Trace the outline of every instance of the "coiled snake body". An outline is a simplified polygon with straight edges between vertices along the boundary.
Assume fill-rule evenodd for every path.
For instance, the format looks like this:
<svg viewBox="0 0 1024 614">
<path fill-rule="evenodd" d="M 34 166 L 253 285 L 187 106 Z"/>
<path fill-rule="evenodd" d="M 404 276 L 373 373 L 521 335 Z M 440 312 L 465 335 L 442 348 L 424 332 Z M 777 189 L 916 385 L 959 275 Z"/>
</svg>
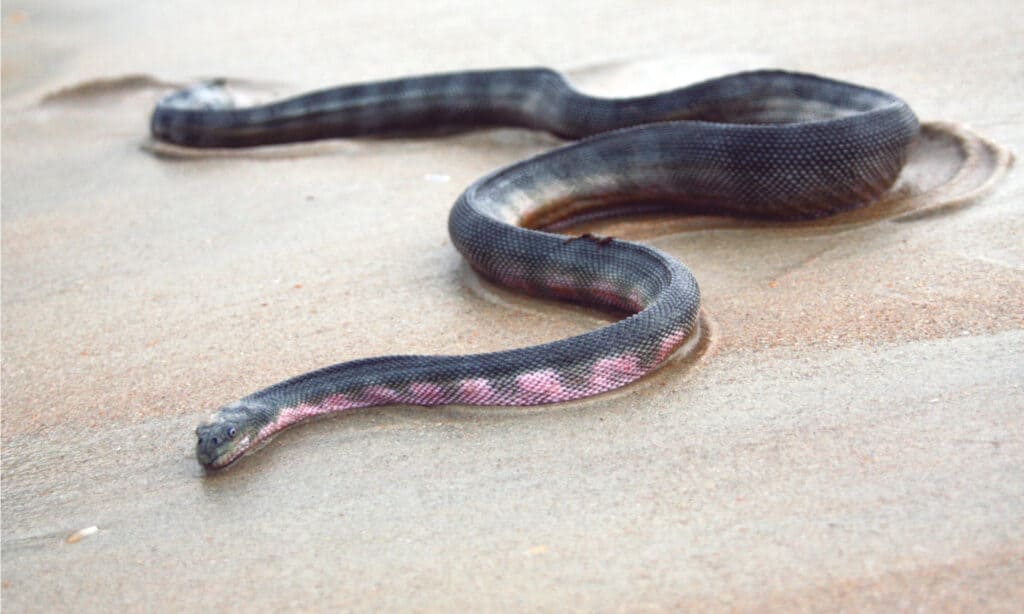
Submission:
<svg viewBox="0 0 1024 614">
<path fill-rule="evenodd" d="M 919 125 L 908 105 L 889 93 L 804 74 L 764 71 L 735 74 L 656 95 L 619 99 L 592 98 L 573 89 L 561 75 L 546 68 L 455 73 L 339 87 L 257 107 L 236 109 L 216 83 L 171 93 L 156 106 L 150 126 L 155 139 L 191 147 L 243 147 L 327 138 L 448 131 L 493 126 L 521 126 L 580 141 L 512 165 L 479 179 L 461 195 L 450 212 L 449 230 L 453 243 L 476 271 L 491 281 L 532 295 L 562 299 L 631 315 L 593 332 L 542 345 L 492 353 L 458 356 L 391 356 L 340 363 L 273 385 L 220 408 L 197 432 L 197 458 L 206 469 L 226 466 L 285 428 L 305 419 L 351 408 L 395 404 L 533 405 L 582 398 L 620 387 L 655 369 L 683 342 L 696 323 L 700 301 L 697 283 L 685 265 L 656 249 L 624 241 L 591 237 L 571 238 L 534 229 L 579 214 L 636 204 L 704 213 L 767 218 L 805 218 L 825 215 L 872 201 L 896 180 Z"/>
</svg>

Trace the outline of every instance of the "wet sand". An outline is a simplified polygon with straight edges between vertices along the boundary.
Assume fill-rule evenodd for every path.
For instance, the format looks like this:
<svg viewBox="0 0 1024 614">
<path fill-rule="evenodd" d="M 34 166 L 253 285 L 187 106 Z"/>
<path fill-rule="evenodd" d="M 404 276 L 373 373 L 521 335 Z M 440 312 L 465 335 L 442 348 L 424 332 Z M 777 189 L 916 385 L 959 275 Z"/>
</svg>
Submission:
<svg viewBox="0 0 1024 614">
<path fill-rule="evenodd" d="M 29 2 L 3 8 L 2 297 L 2 595 L 10 611 L 216 608 L 390 610 L 523 609 L 925 609 L 1010 611 L 1024 600 L 1024 211 L 1024 180 L 1009 159 L 1024 143 L 1019 62 L 1024 46 L 1011 2 L 899 9 L 875 2 L 842 8 L 793 3 L 789 11 L 683 3 L 630 11 L 611 1 L 572 6 L 340 8 L 321 2 L 256 9 L 225 22 L 222 7 L 186 2 L 176 8 Z M 295 374 L 343 360 L 383 354 L 479 352 L 526 345 L 584 332 L 607 320 L 597 313 L 516 296 L 482 282 L 461 262 L 446 235 L 447 210 L 463 188 L 485 172 L 558 144 L 554 138 L 510 129 L 431 140 L 343 141 L 199 157 L 154 146 L 146 135 L 148 113 L 161 93 L 200 77 L 225 76 L 236 90 L 257 100 L 338 83 L 452 69 L 536 64 L 562 69 L 584 90 L 611 95 L 652 91 L 728 72 L 769 66 L 816 72 L 890 90 L 907 99 L 928 127 L 896 189 L 875 207 L 830 221 L 789 225 L 698 219 L 630 219 L 574 228 L 646 241 L 679 257 L 693 269 L 704 294 L 705 337 L 698 350 L 623 391 L 580 402 L 517 410 L 399 407 L 361 411 L 293 429 L 225 473 L 204 477 L 193 456 L 194 426 L 218 405 Z"/>
</svg>

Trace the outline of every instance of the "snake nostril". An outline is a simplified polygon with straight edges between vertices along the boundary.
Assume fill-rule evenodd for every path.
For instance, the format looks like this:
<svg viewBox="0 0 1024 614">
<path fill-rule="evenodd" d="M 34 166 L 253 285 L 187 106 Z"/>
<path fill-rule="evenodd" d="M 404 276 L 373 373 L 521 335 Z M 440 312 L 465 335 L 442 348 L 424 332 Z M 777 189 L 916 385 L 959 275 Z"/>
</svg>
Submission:
<svg viewBox="0 0 1024 614">
<path fill-rule="evenodd" d="M 219 440 L 217 437 L 213 437 L 211 440 L 212 444 L 215 446 L 219 445 Z"/>
</svg>

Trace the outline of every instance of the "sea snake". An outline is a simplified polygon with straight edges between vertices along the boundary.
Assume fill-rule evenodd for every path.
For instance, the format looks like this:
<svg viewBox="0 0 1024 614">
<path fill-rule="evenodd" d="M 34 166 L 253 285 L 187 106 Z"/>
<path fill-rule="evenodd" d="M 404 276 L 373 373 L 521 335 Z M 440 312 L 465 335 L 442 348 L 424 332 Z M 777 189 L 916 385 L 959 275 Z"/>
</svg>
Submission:
<svg viewBox="0 0 1024 614">
<path fill-rule="evenodd" d="M 207 469 L 226 467 L 285 428 L 310 418 L 353 408 L 397 404 L 432 406 L 448 404 L 525 406 L 578 399 L 619 388 L 654 370 L 686 340 L 698 317 L 700 293 L 692 273 L 675 258 L 650 247 L 612 238 L 568 237 L 540 229 L 569 218 L 637 207 L 760 218 L 806 218 L 823 216 L 872 201 L 895 182 L 919 125 L 907 103 L 886 92 L 806 74 L 777 71 L 744 72 L 653 95 L 614 99 L 592 97 L 575 90 L 560 73 L 541 68 L 450 73 L 337 87 L 251 108 L 236 108 L 218 81 L 169 94 L 157 104 L 150 122 L 154 139 L 186 147 L 239 148 L 328 138 L 442 133 L 494 126 L 523 126 L 577 141 L 493 172 L 468 186 L 449 213 L 449 232 L 454 245 L 479 274 L 497 284 L 534 296 L 562 299 L 621 314 L 624 318 L 592 332 L 537 346 L 473 355 L 398 355 L 343 362 L 278 383 L 221 407 L 197 429 L 196 459 Z"/>
</svg>

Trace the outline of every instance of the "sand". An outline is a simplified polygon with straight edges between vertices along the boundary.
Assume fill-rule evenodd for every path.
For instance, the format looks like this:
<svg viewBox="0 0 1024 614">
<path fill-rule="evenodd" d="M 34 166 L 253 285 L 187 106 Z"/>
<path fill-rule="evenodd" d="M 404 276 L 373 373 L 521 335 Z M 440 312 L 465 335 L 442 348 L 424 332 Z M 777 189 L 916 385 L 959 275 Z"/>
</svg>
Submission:
<svg viewBox="0 0 1024 614">
<path fill-rule="evenodd" d="M 1024 181 L 1010 159 L 1024 144 L 1020 70 L 1024 36 L 1014 3 L 940 3 L 903 8 L 874 1 L 846 5 L 673 3 L 626 7 L 616 2 L 341 6 L 328 2 L 246 4 L 21 2 L 3 5 L 2 229 L 2 598 L 10 611 L 180 610 L 184 608 L 398 610 L 918 609 L 1012 611 L 1024 598 Z M 891 90 L 908 100 L 928 127 L 896 189 L 874 208 L 825 222 L 788 225 L 685 219 L 608 221 L 587 229 L 645 241 L 677 256 L 694 269 L 704 295 L 704 328 L 698 348 L 623 391 L 580 402 L 518 410 L 398 407 L 363 411 L 293 429 L 223 473 L 206 477 L 194 460 L 194 426 L 219 405 L 292 375 L 342 360 L 382 354 L 476 352 L 521 346 L 584 332 L 607 320 L 602 314 L 516 296 L 482 282 L 460 261 L 446 234 L 447 210 L 463 188 L 483 173 L 558 144 L 549 136 L 508 129 L 432 140 L 344 141 L 202 156 L 157 147 L 147 139 L 147 115 L 162 93 L 202 77 L 224 76 L 240 94 L 259 100 L 332 84 L 444 70 L 541 64 L 565 71 L 584 90 L 611 95 L 652 91 L 737 70 L 776 67 L 815 72 Z"/>
</svg>

